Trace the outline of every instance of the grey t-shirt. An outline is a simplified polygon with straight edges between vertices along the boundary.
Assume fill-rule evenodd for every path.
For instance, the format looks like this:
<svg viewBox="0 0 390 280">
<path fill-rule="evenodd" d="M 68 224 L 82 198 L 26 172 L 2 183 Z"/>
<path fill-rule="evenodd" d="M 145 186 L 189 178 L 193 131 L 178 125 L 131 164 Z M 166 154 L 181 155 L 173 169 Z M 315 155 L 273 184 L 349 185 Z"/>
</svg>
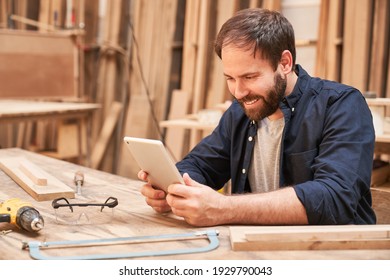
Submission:
<svg viewBox="0 0 390 280">
<path fill-rule="evenodd" d="M 253 193 L 259 193 L 272 191 L 279 189 L 279 172 L 280 160 L 281 140 L 284 127 L 284 118 L 277 119 L 272 121 L 267 118 L 265 118 L 258 122 L 258 127 L 255 145 L 249 170 L 249 182 Z"/>
</svg>

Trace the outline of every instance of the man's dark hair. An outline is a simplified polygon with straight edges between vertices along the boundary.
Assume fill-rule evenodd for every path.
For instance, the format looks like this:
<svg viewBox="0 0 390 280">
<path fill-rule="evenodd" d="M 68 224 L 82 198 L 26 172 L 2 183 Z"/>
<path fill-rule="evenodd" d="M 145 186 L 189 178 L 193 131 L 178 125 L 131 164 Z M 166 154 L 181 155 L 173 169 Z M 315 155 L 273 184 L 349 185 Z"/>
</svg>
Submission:
<svg viewBox="0 0 390 280">
<path fill-rule="evenodd" d="M 281 57 L 283 51 L 287 50 L 291 52 L 293 60 L 293 67 L 295 64 L 296 56 L 294 31 L 290 22 L 279 12 L 265 9 L 256 8 L 239 10 L 235 15 L 223 24 L 220 31 L 217 36 L 214 47 L 216 54 L 222 59 L 222 48 L 228 45 L 232 45 L 239 48 L 247 48 L 248 51 L 253 47 L 254 57 L 258 50 L 262 58 L 269 60 L 272 66 L 276 69 Z"/>
</svg>

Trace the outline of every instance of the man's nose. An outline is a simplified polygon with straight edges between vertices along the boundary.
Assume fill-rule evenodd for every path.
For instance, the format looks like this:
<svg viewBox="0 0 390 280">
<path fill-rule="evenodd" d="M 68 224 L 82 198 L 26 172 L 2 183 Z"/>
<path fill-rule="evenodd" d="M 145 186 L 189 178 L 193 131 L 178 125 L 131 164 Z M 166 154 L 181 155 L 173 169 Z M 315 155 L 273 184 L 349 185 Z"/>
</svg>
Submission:
<svg viewBox="0 0 390 280">
<path fill-rule="evenodd" d="M 248 95 L 249 91 L 245 84 L 246 83 L 244 83 L 240 81 L 236 81 L 235 89 L 234 91 L 234 95 L 236 99 L 241 99 Z"/>
</svg>

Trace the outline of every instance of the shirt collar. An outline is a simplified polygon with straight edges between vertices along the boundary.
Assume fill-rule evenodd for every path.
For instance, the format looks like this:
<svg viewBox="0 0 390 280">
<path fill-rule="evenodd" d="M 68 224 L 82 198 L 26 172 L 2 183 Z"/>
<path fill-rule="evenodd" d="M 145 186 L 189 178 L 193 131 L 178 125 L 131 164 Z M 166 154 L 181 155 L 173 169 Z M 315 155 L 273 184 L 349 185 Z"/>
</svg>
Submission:
<svg viewBox="0 0 390 280">
<path fill-rule="evenodd" d="M 292 92 L 287 96 L 286 96 L 284 100 L 290 108 L 294 108 L 298 102 L 304 92 L 310 78 L 310 77 L 306 71 L 298 64 L 296 64 L 295 69 L 296 70 L 294 70 L 298 77 L 297 81 Z"/>
</svg>

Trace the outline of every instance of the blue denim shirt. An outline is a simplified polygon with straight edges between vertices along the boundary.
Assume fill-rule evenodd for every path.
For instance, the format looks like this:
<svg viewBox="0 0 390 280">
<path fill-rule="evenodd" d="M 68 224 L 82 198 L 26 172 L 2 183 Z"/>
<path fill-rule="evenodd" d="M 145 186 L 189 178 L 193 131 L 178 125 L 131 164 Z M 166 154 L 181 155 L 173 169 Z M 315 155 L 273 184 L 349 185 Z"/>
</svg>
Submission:
<svg viewBox="0 0 390 280">
<path fill-rule="evenodd" d="M 309 76 L 301 66 L 296 65 L 298 80 L 292 93 L 279 104 L 285 119 L 285 127 L 283 133 L 280 163 L 280 187 L 292 186 L 306 210 L 309 224 L 371 224 L 376 222 L 375 214 L 371 206 L 372 202 L 370 187 L 375 137 L 371 113 L 363 96 L 357 89 L 349 86 Z M 177 166 L 181 173 L 188 172 L 193 179 L 214 189 L 220 189 L 231 178 L 232 193 L 241 193 L 250 192 L 248 173 L 255 141 L 262 141 L 256 138 L 257 124 L 247 117 L 239 104 L 235 101 L 224 114 L 215 130 L 198 144 Z"/>
</svg>

